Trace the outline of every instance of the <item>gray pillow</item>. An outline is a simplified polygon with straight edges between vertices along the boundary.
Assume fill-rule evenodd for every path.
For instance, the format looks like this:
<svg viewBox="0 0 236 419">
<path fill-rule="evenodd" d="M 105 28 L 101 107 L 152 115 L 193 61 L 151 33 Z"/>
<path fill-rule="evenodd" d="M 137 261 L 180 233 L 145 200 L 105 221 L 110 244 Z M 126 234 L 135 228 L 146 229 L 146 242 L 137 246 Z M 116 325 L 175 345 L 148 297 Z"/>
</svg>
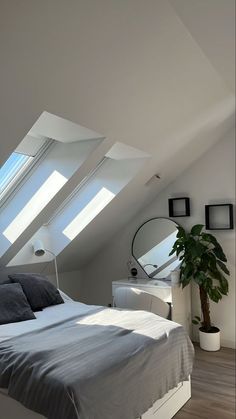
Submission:
<svg viewBox="0 0 236 419">
<path fill-rule="evenodd" d="M 13 283 L 19 283 L 22 287 L 28 301 L 33 311 L 37 311 L 49 306 L 60 304 L 64 302 L 58 290 L 53 284 L 48 281 L 46 277 L 39 274 L 31 273 L 21 273 L 17 274 L 10 274 L 9 277 Z"/>
<path fill-rule="evenodd" d="M 10 273 L 8 268 L 6 268 L 2 266 L 2 268 L 0 265 L 0 285 L 4 284 L 11 283 L 11 282 L 8 277 L 9 273 Z"/>
<path fill-rule="evenodd" d="M 0 285 L 0 324 L 4 324 L 18 322 L 28 320 L 35 319 L 35 316 L 27 300 L 22 288 L 20 284 L 15 283 L 11 284 Z"/>
<path fill-rule="evenodd" d="M 3 278 L 5 279 L 0 278 L 0 285 L 3 285 L 12 283 L 12 281 L 8 278 Z"/>
</svg>

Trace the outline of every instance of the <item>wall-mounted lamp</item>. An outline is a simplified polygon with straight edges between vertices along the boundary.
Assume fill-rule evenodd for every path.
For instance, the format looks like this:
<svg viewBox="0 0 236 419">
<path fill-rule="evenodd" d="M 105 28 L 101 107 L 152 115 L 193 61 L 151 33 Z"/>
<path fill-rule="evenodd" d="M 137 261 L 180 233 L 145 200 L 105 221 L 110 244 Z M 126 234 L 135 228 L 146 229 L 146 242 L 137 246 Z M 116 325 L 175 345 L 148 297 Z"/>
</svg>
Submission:
<svg viewBox="0 0 236 419">
<path fill-rule="evenodd" d="M 34 255 L 39 257 L 43 256 L 46 252 L 52 255 L 53 255 L 54 259 L 55 271 L 57 288 L 59 289 L 59 281 L 57 265 L 56 255 L 51 251 L 47 249 L 45 249 L 42 241 L 38 239 L 36 239 L 33 245 L 33 251 Z"/>
</svg>

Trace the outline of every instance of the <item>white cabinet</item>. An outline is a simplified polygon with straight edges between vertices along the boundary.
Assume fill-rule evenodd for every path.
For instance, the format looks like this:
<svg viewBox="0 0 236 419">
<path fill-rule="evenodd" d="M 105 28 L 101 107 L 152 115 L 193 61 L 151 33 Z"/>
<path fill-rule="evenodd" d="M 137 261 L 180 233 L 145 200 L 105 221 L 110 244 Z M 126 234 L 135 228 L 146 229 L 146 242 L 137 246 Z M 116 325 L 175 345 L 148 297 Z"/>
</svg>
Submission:
<svg viewBox="0 0 236 419">
<path fill-rule="evenodd" d="M 162 285 L 159 281 L 152 281 L 145 279 L 140 279 L 134 280 L 124 279 L 122 280 L 112 282 L 112 295 L 114 298 L 114 292 L 117 287 L 132 287 L 140 289 L 158 297 L 171 304 L 172 309 L 171 312 L 171 318 L 173 321 L 183 325 L 189 335 L 191 331 L 191 290 L 189 285 L 183 289 L 179 285 L 175 286 L 171 286 L 171 283 L 168 281 L 161 281 Z"/>
</svg>

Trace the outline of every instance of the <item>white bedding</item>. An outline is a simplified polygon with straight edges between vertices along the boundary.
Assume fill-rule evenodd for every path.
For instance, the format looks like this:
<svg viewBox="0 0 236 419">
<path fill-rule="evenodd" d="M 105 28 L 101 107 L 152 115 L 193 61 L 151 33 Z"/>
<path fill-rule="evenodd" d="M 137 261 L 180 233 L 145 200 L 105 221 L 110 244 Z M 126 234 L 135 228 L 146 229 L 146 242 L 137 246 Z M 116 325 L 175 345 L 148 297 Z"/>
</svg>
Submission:
<svg viewBox="0 0 236 419">
<path fill-rule="evenodd" d="M 71 317 L 71 316 L 74 311 L 74 306 L 75 302 L 66 294 L 61 291 L 59 292 L 64 300 L 64 304 L 53 306 L 46 308 L 42 311 L 35 313 L 36 319 L 15 323 L 0 325 L 0 342 L 11 338 L 34 330 L 38 330 L 50 324 L 56 323 L 61 320 Z M 0 388 L 0 393 L 7 395 L 7 390 Z M 86 306 L 80 302 L 81 306 L 81 313 L 83 310 Z"/>
<path fill-rule="evenodd" d="M 84 304 L 76 302 L 72 300 L 65 299 L 63 293 L 62 296 L 64 299 L 65 303 L 53 306 L 46 308 L 41 311 L 35 313 L 36 319 L 24 321 L 16 323 L 12 323 L 8 324 L 0 325 L 0 342 L 22 334 L 37 330 L 42 328 L 51 324 L 57 323 L 61 320 L 69 318 L 74 315 L 74 308 L 76 304 L 78 308 L 81 307 L 81 313 L 88 310 L 88 306 Z"/>
<path fill-rule="evenodd" d="M 51 419 L 85 419 L 89 418 L 120 419 L 121 404 L 122 402 L 122 419 L 138 418 L 159 399 L 180 382 L 187 380 L 192 368 L 193 349 L 188 337 L 180 325 L 144 311 L 128 311 L 89 305 L 71 301 L 50 307 L 36 314 L 38 319 L 0 326 L 0 372 L 0 387 L 8 388 L 8 394 L 29 409 Z M 128 393 L 129 397 L 123 405 Z M 142 391 L 142 398 L 138 397 Z"/>
<path fill-rule="evenodd" d="M 129 393 L 129 402 L 124 405 L 122 414 L 124 418 L 139 417 L 152 405 L 155 400 L 161 397 L 181 381 L 186 380 L 191 371 L 193 352 L 188 338 L 180 326 L 153 314 L 140 311 L 136 312 L 128 312 L 124 310 L 114 310 L 75 302 L 63 293 L 61 293 L 65 303 L 49 307 L 35 313 L 36 319 L 15 323 L 0 325 L 0 343 L 2 350 L 2 365 L 5 372 L 4 361 L 4 345 L 9 345 L 9 349 L 16 357 L 14 365 L 6 364 L 9 370 L 16 370 L 15 365 L 22 365 L 17 361 L 23 352 L 26 360 L 38 351 L 43 354 L 42 358 L 49 355 L 52 366 L 56 372 L 64 368 L 63 373 L 64 381 L 56 380 L 63 394 L 53 400 L 50 395 L 48 401 L 44 396 L 41 404 L 39 395 L 45 390 L 47 394 L 54 391 L 54 380 L 46 385 L 42 384 L 45 371 L 36 371 L 29 387 L 30 392 L 25 400 L 25 386 L 19 384 L 15 386 L 9 373 L 8 390 L 4 389 L 3 394 L 7 394 L 27 407 L 51 419 L 80 418 L 93 417 L 93 406 L 96 406 L 96 417 L 107 418 L 120 418 L 117 408 L 119 401 L 124 399 L 123 389 Z M 145 383 L 142 400 L 138 397 L 137 384 L 140 380 Z M 30 391 L 37 385 L 42 385 L 43 390 L 37 389 L 37 398 Z M 18 378 L 14 376 L 15 385 L 29 369 L 23 369 Z M 108 406 L 104 395 L 104 390 L 106 395 L 110 392 Z M 63 352 L 63 362 L 59 365 L 57 361 L 61 358 Z M 71 377 L 76 370 L 76 381 Z M 80 405 L 80 415 L 77 411 L 76 405 Z M 71 404 L 71 389 L 73 389 L 73 399 Z M 83 345 L 86 345 L 86 353 L 83 353 Z M 34 405 L 35 400 L 39 401 L 38 406 Z M 69 394 L 70 405 L 66 402 Z M 22 344 L 19 352 L 17 344 Z M 72 351 L 68 359 L 68 350 Z M 8 339 L 17 338 L 5 343 Z M 72 381 L 67 385 L 67 379 Z M 66 337 L 62 342 L 61 336 Z M 40 349 L 41 344 L 46 346 Z M 37 350 L 34 352 L 34 344 Z M 58 333 L 55 338 L 53 334 Z M 84 370 L 86 373 L 83 379 Z M 87 360 L 87 351 L 89 355 Z"/>
</svg>

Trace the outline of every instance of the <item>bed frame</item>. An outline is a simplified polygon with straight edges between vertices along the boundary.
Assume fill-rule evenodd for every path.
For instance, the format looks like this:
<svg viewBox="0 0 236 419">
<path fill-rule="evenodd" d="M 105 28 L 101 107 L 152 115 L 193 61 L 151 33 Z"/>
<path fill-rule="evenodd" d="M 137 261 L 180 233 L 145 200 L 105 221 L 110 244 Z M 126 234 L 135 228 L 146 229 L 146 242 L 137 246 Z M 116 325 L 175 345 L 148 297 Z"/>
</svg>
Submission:
<svg viewBox="0 0 236 419">
<path fill-rule="evenodd" d="M 157 400 L 151 408 L 138 419 L 171 419 L 191 397 L 191 384 L 190 380 L 179 383 L 177 387 L 171 390 L 161 399 Z M 8 396 L 6 392 L 0 390 L 0 398 L 1 414 L 3 418 L 10 419 L 45 419 L 44 416 L 38 414 L 26 408 L 18 402 Z"/>
</svg>

